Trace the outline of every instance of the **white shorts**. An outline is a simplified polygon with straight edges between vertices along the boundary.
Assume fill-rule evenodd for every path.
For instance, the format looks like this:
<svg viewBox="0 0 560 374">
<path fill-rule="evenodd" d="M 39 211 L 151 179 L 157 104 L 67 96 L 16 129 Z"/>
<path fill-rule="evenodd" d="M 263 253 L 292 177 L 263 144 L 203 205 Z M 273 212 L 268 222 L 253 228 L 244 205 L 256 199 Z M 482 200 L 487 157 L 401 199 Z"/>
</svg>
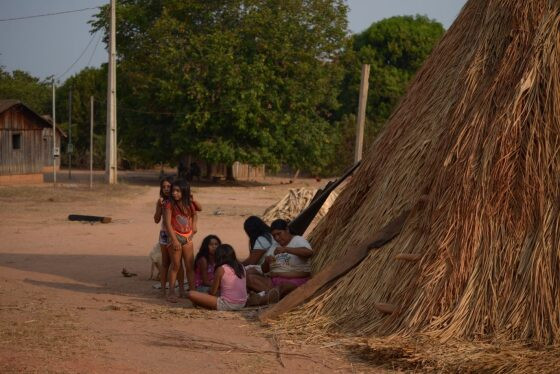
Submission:
<svg viewBox="0 0 560 374">
<path fill-rule="evenodd" d="M 238 310 L 242 309 L 245 305 L 245 302 L 241 304 L 233 303 L 230 302 L 226 300 L 221 297 L 217 297 L 217 310 L 220 311 L 227 311 Z"/>
</svg>

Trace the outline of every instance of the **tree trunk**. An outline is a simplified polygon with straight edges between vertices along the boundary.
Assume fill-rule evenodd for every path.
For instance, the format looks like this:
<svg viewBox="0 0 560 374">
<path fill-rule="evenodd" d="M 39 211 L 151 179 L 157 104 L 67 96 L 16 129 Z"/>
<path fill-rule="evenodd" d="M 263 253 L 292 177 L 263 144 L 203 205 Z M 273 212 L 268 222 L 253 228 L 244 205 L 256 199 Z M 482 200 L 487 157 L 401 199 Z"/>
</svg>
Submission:
<svg viewBox="0 0 560 374">
<path fill-rule="evenodd" d="M 212 164 L 209 162 L 207 162 L 206 165 L 206 178 L 210 180 L 211 180 L 213 175 L 212 170 Z"/>
<path fill-rule="evenodd" d="M 227 165 L 226 172 L 226 180 L 231 181 L 235 181 L 235 179 L 233 173 L 233 165 Z"/>
</svg>

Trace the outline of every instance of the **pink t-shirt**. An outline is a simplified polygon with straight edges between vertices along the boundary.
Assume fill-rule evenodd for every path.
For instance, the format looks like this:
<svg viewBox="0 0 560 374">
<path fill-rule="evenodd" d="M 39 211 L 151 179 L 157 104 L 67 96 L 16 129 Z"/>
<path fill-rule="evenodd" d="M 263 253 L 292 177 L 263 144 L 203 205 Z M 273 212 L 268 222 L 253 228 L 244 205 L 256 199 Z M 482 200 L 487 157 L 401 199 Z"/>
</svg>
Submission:
<svg viewBox="0 0 560 374">
<path fill-rule="evenodd" d="M 245 304 L 247 299 L 246 282 L 246 277 L 238 278 L 233 268 L 228 265 L 224 265 L 220 266 L 224 269 L 224 274 L 221 279 L 220 286 L 220 297 L 227 301 L 231 303 L 238 304 Z"/>
</svg>

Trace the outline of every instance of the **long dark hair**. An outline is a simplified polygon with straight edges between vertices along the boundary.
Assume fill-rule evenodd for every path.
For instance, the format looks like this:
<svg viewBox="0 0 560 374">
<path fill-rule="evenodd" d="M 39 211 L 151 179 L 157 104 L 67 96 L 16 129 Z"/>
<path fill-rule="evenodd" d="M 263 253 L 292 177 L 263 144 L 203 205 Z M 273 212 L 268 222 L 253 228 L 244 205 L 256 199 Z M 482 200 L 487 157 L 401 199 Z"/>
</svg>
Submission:
<svg viewBox="0 0 560 374">
<path fill-rule="evenodd" d="M 221 244 L 216 251 L 215 258 L 216 260 L 215 269 L 223 265 L 229 265 L 234 271 L 237 277 L 241 279 L 245 277 L 245 273 L 243 265 L 237 260 L 235 252 L 232 246 L 228 244 Z"/>
<path fill-rule="evenodd" d="M 179 187 L 181 194 L 181 198 L 182 208 L 172 197 L 173 204 L 177 206 L 184 214 L 190 213 L 192 216 L 192 212 L 190 206 L 191 200 L 190 202 L 190 197 L 191 193 L 190 190 L 190 186 L 186 180 L 182 179 L 178 179 L 173 182 L 171 188 Z"/>
<path fill-rule="evenodd" d="M 272 240 L 271 230 L 269 226 L 260 218 L 256 216 L 250 216 L 245 220 L 244 225 L 244 229 L 249 238 L 250 249 L 252 250 L 258 237 L 263 236 L 272 244 Z"/>
<path fill-rule="evenodd" d="M 165 177 L 160 180 L 160 189 L 159 193 L 160 197 L 165 198 L 169 198 L 169 196 L 164 196 L 163 191 L 163 184 L 164 182 L 168 182 L 171 186 L 173 184 L 173 180 L 174 180 L 172 176 L 168 176 L 166 177 Z"/>
<path fill-rule="evenodd" d="M 220 246 L 221 245 L 221 241 L 218 236 L 214 235 L 209 235 L 204 238 L 202 242 L 199 250 L 194 261 L 195 265 L 200 258 L 205 258 L 208 262 L 209 260 L 209 255 L 210 257 L 209 249 L 209 245 L 212 239 L 216 239 Z"/>
</svg>

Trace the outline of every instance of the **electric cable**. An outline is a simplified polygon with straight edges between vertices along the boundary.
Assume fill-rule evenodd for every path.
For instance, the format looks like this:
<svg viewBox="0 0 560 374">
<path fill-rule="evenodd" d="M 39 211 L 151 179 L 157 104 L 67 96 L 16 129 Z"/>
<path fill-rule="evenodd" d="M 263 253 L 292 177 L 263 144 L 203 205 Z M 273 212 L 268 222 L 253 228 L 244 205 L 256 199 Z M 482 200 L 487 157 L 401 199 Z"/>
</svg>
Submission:
<svg viewBox="0 0 560 374">
<path fill-rule="evenodd" d="M 12 21 L 17 20 L 21 20 L 35 18 L 50 16 L 65 14 L 79 12 L 89 10 L 102 8 L 100 7 L 88 7 L 90 8 L 85 8 L 73 10 L 63 11 L 53 13 L 49 13 L 36 15 L 18 17 L 10 18 L 0 19 L 0 22 Z"/>
<path fill-rule="evenodd" d="M 101 32 L 100 35 L 96 44 L 90 57 L 86 66 L 87 67 L 89 67 L 94 55 L 99 44 L 103 36 L 103 35 Z"/>
<path fill-rule="evenodd" d="M 79 56 L 70 66 L 65 72 L 59 75 L 58 75 L 56 79 L 60 79 L 61 78 L 69 72 L 74 66 L 83 56 L 91 44 L 95 37 L 96 33 L 94 33 L 90 39 L 88 43 L 82 52 Z"/>
</svg>

